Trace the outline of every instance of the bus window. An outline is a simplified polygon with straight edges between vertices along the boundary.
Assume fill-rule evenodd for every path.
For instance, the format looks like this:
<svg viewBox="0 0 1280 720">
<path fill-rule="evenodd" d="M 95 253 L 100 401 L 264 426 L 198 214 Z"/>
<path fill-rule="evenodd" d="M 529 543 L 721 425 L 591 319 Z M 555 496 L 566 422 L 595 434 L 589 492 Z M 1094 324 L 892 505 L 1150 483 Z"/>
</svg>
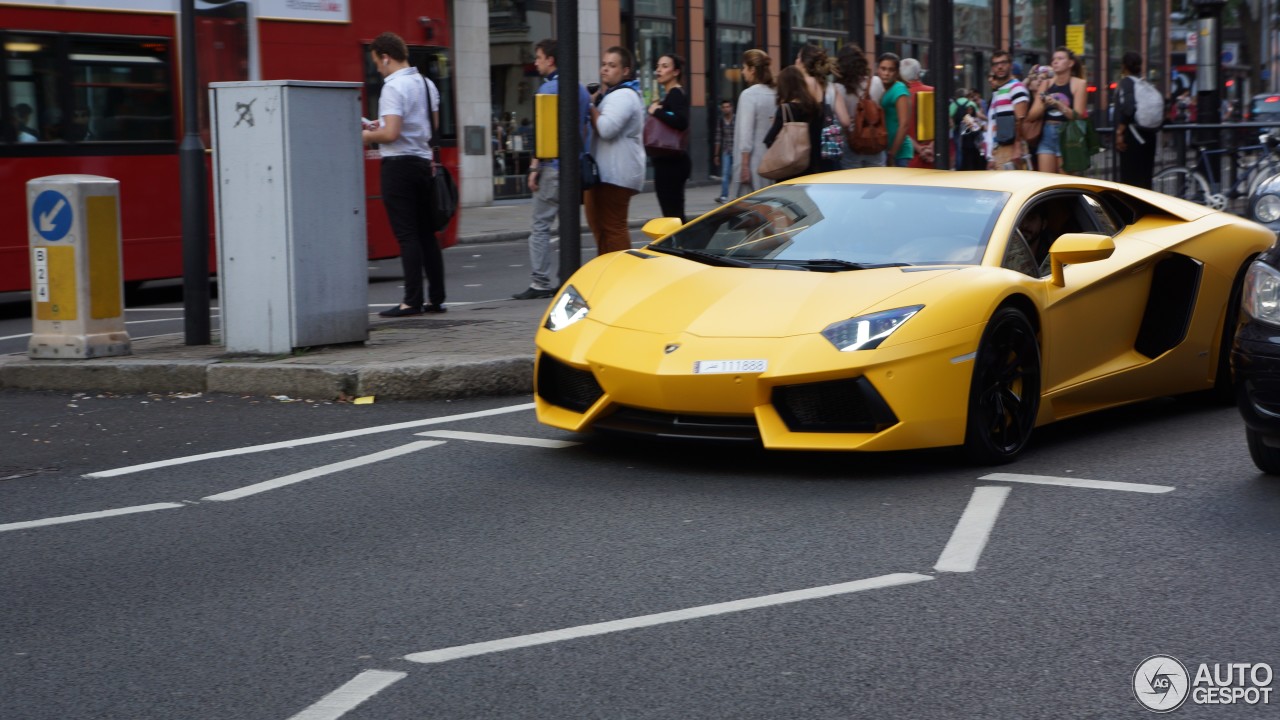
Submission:
<svg viewBox="0 0 1280 720">
<path fill-rule="evenodd" d="M 70 55 L 72 97 L 75 104 L 72 120 L 72 140 L 80 141 L 171 141 L 176 137 L 173 110 L 172 85 L 169 76 L 169 42 L 162 39 L 114 39 L 77 37 L 72 39 Z"/>
<path fill-rule="evenodd" d="M 52 38 L 43 36 L 5 35 L 3 39 L 5 64 L 4 122 L 0 134 L 0 142 L 37 143 L 60 139 L 63 117 L 60 104 L 56 49 Z"/>
<path fill-rule="evenodd" d="M 456 111 L 454 104 L 454 78 L 447 48 L 409 46 L 410 63 L 436 85 L 441 97 L 440 126 L 437 130 L 440 145 L 455 145 L 457 140 Z M 369 55 L 369 48 L 366 44 L 363 48 L 365 65 L 365 117 L 376 118 L 378 110 L 378 102 L 383 81 Z"/>
</svg>

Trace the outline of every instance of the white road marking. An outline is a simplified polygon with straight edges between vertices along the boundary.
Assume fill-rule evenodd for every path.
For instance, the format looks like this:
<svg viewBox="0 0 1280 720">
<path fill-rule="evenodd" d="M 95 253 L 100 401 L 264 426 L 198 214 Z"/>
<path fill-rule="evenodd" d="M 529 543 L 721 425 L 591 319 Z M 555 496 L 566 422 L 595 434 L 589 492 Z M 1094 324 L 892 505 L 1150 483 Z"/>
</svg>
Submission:
<svg viewBox="0 0 1280 720">
<path fill-rule="evenodd" d="M 990 481 L 1017 482 L 1022 483 L 1124 491 L 1153 494 L 1166 493 L 1175 490 L 1176 486 L 1167 486 L 1073 478 L 1003 473 L 992 473 L 978 479 Z"/>
<path fill-rule="evenodd" d="M 141 464 L 87 474 L 86 478 L 99 479 L 194 462 L 302 446 L 385 432 L 389 432 L 528 410 L 535 408 L 533 402 L 493 409 L 391 424 L 298 439 L 212 452 Z"/>
<path fill-rule="evenodd" d="M 181 503 L 157 503 L 153 504 L 120 508 L 109 510 L 86 513 L 13 523 L 0 525 L 0 532 L 14 530 L 84 521 L 131 514 L 186 507 Z"/>
<path fill-rule="evenodd" d="M 14 339 L 25 338 L 30 337 L 32 333 L 25 333 L 27 334 L 22 334 L 7 336 L 0 337 L 0 341 Z"/>
<path fill-rule="evenodd" d="M 289 720 L 335 720 L 396 682 L 406 677 L 408 673 L 391 671 L 369 670 L 361 673 L 317 702 L 296 715 L 292 716 Z"/>
<path fill-rule="evenodd" d="M 975 570 L 1005 500 L 1011 491 L 1009 487 L 977 487 L 949 540 L 933 569 L 940 572 L 971 572 Z"/>
<path fill-rule="evenodd" d="M 434 430 L 415 434 L 421 437 L 438 437 L 452 439 L 548 448 L 557 449 L 576 446 L 579 442 L 492 434 L 461 431 L 443 430 Z"/>
<path fill-rule="evenodd" d="M 711 616 L 828 597 L 931 580 L 931 576 L 912 573 L 898 573 L 845 583 L 818 587 L 679 610 L 490 641 L 410 654 L 403 659 L 420 663 L 440 663 L 463 658 L 605 634 Z"/>
<path fill-rule="evenodd" d="M 445 441 L 416 441 L 398 447 L 300 472 L 202 498 L 207 501 L 229 501 L 295 484 L 307 480 L 396 457 L 427 448 L 443 444 Z"/>
</svg>

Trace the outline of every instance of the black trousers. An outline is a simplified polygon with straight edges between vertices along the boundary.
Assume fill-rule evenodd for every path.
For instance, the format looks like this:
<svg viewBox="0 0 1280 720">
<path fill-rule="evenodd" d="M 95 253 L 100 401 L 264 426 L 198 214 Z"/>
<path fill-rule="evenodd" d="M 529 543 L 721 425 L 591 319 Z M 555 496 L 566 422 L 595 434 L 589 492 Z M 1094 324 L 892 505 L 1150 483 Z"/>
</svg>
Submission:
<svg viewBox="0 0 1280 720">
<path fill-rule="evenodd" d="M 686 153 L 675 157 L 652 157 L 655 190 L 663 216 L 680 218 L 684 223 L 685 197 L 685 185 L 691 173 L 691 159 Z"/>
<path fill-rule="evenodd" d="M 1154 170 L 1155 155 L 1159 142 L 1158 131 L 1132 128 L 1125 131 L 1126 150 L 1120 153 L 1120 182 L 1142 188 L 1151 189 Z M 1133 132 L 1136 129 L 1146 143 L 1139 143 Z"/>
<path fill-rule="evenodd" d="M 400 246 L 400 254 L 404 277 L 404 306 L 419 307 L 425 305 L 423 282 L 425 272 L 429 303 L 442 304 L 445 300 L 444 268 L 441 248 L 433 231 L 427 199 L 432 175 L 431 162 L 414 156 L 396 156 L 382 159 L 380 172 L 382 196 L 392 231 Z"/>
</svg>

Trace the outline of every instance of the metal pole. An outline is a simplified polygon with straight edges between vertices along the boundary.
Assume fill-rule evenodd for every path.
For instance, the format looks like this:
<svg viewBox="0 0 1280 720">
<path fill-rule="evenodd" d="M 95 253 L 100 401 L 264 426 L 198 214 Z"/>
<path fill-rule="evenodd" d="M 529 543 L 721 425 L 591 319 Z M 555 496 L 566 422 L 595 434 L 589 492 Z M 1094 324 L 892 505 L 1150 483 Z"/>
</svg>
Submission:
<svg viewBox="0 0 1280 720">
<path fill-rule="evenodd" d="M 933 45 L 930 62 L 935 71 L 933 80 L 935 108 L 935 168 L 948 170 L 953 168 L 950 144 L 951 139 L 949 105 L 953 93 L 954 59 L 953 15 L 954 7 L 952 0 L 931 0 L 930 23 L 932 27 Z"/>
<path fill-rule="evenodd" d="M 580 157 L 582 153 L 582 129 L 579 123 L 578 9 L 576 0 L 556 0 L 556 33 L 559 56 L 557 60 L 559 75 L 558 90 L 559 191 L 560 280 L 563 284 L 579 268 L 581 261 L 580 209 L 582 198 Z"/>
<path fill-rule="evenodd" d="M 211 345 L 209 269 L 208 261 L 209 243 L 205 157 L 204 148 L 199 134 L 198 113 L 198 84 L 195 40 L 196 36 L 194 0 L 181 0 L 181 61 L 182 71 L 184 134 L 179 148 L 181 192 L 185 345 Z"/>
</svg>

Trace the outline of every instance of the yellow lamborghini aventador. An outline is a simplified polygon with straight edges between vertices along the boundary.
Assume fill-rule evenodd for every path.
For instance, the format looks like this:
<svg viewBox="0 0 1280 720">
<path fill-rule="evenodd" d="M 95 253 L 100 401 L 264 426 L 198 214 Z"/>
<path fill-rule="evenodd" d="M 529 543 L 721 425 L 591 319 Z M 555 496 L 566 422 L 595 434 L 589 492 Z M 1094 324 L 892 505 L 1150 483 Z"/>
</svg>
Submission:
<svg viewBox="0 0 1280 720">
<path fill-rule="evenodd" d="M 539 421 L 558 428 L 757 442 L 768 448 L 877 451 L 962 445 L 975 460 L 991 463 L 1009 461 L 1024 449 L 1034 426 L 1152 397 L 1225 387 L 1229 382 L 1227 350 L 1236 322 L 1239 283 L 1250 260 L 1273 243 L 1275 235 L 1260 225 L 1167 196 L 1109 182 L 1035 172 L 956 172 L 879 168 L 808 176 L 757 191 L 682 226 L 677 219 L 656 219 L 644 227 L 653 244 L 596 258 L 571 277 L 553 301 L 537 334 L 536 401 Z"/>
</svg>

